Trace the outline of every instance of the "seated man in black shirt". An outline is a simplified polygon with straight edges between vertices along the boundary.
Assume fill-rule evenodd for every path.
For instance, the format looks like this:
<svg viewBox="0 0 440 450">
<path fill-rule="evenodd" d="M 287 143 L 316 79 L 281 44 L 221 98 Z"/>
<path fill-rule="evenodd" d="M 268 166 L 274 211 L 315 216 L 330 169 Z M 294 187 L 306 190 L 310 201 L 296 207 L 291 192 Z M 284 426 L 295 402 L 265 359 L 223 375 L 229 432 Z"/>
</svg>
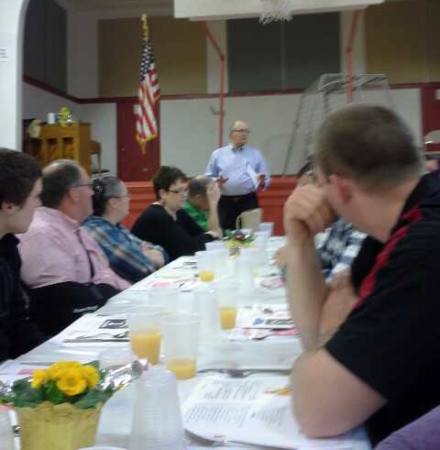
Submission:
<svg viewBox="0 0 440 450">
<path fill-rule="evenodd" d="M 328 117 L 318 133 L 314 157 L 318 184 L 296 188 L 285 204 L 284 221 L 288 241 L 287 256 L 289 300 L 293 317 L 300 330 L 305 351 L 294 364 L 292 375 L 294 409 L 299 423 L 306 434 L 317 437 L 337 435 L 365 422 L 371 439 L 374 444 L 392 432 L 430 410 L 440 402 L 440 330 L 439 271 L 440 263 L 440 187 L 432 174 L 424 175 L 423 159 L 407 126 L 393 112 L 378 106 L 357 105 L 342 109 Z M 331 223 L 335 213 L 368 235 L 351 267 L 351 272 L 326 285 L 318 263 L 313 237 Z"/>
<path fill-rule="evenodd" d="M 182 209 L 187 191 L 186 175 L 178 168 L 166 166 L 162 166 L 153 178 L 153 184 L 157 200 L 144 211 L 135 223 L 132 229 L 133 234 L 144 240 L 160 246 L 165 249 L 171 261 L 183 255 L 191 255 L 197 251 L 205 249 L 205 243 L 219 237 L 218 231 L 214 230 L 205 231 Z M 219 200 L 219 190 L 212 190 L 210 195 L 217 196 L 212 199 L 212 203 L 217 205 Z"/>
<path fill-rule="evenodd" d="M 9 358 L 14 358 L 38 345 L 42 340 L 42 336 L 29 319 L 25 306 L 25 302 L 20 284 L 20 258 L 17 248 L 18 239 L 13 234 L 26 232 L 32 220 L 35 208 L 40 205 L 41 179 L 41 171 L 37 162 L 29 156 L 19 152 L 0 148 L 0 291 L 0 362 Z"/>
</svg>

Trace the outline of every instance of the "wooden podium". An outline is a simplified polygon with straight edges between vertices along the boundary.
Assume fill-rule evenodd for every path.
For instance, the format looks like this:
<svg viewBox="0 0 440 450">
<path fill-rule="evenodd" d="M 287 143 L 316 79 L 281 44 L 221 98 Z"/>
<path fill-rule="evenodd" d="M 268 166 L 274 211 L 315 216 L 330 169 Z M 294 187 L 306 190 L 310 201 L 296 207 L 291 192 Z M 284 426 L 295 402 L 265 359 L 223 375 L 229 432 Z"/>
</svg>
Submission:
<svg viewBox="0 0 440 450">
<path fill-rule="evenodd" d="M 43 167 L 52 161 L 58 159 L 71 159 L 77 161 L 90 175 L 91 171 L 91 148 L 90 123 L 72 123 L 65 126 L 57 124 L 49 124 L 42 126 L 40 138 L 41 144 L 39 155 L 39 159 Z"/>
</svg>

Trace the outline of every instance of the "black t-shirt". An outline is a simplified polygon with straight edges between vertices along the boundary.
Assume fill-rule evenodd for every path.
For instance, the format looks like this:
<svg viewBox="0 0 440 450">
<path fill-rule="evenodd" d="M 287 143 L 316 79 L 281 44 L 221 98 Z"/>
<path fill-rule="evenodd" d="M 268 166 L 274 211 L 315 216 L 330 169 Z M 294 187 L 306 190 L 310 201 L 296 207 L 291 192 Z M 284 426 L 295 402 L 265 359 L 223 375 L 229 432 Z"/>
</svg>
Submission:
<svg viewBox="0 0 440 450">
<path fill-rule="evenodd" d="M 153 204 L 148 207 L 135 222 L 131 231 L 140 238 L 158 245 L 162 246 L 168 254 L 171 261 L 181 256 L 194 254 L 197 251 L 205 249 L 205 243 L 213 240 L 212 236 L 206 234 L 202 228 L 182 209 L 177 212 L 177 220 L 174 220 L 161 205 Z"/>
<path fill-rule="evenodd" d="M 352 280 L 360 300 L 339 330 L 326 345 L 327 351 L 351 372 L 387 399 L 387 404 L 367 420 L 367 428 L 373 444 L 440 404 L 440 184 L 434 176 L 425 175 L 408 199 L 388 241 L 383 244 L 371 238 L 367 238 L 352 266 Z"/>
<path fill-rule="evenodd" d="M 0 362 L 9 358 L 14 358 L 38 345 L 43 340 L 43 336 L 29 319 L 25 306 L 25 301 L 21 287 L 19 278 L 21 262 L 17 248 L 18 240 L 11 234 L 6 234 L 0 241 Z"/>
</svg>

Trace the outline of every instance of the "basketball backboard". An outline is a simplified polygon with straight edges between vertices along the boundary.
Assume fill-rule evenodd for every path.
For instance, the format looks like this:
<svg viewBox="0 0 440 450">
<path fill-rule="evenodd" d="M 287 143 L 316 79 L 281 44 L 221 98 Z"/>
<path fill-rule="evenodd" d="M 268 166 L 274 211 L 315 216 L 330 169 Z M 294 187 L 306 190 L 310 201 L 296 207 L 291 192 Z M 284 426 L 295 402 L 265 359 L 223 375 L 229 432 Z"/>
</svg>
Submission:
<svg viewBox="0 0 440 450">
<path fill-rule="evenodd" d="M 214 20 L 240 18 L 260 17 L 264 12 L 264 0 L 178 0 L 174 0 L 174 14 L 176 18 L 188 18 L 194 20 Z M 317 13 L 355 9 L 360 9 L 372 5 L 382 4 L 385 0 L 282 0 L 287 6 L 291 15 Z"/>
</svg>

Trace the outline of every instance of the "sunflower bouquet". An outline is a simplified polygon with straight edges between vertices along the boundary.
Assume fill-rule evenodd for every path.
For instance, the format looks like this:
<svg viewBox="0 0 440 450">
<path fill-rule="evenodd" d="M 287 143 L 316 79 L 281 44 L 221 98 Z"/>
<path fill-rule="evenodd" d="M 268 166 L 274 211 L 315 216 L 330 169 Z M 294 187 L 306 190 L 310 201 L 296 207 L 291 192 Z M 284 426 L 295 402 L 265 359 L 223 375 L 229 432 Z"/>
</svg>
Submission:
<svg viewBox="0 0 440 450">
<path fill-rule="evenodd" d="M 105 372 L 101 371 L 93 364 L 83 365 L 77 362 L 60 361 L 45 369 L 34 371 L 32 377 L 15 381 L 7 393 L 3 393 L 0 397 L 0 402 L 5 403 L 13 407 L 17 414 L 20 427 L 21 446 L 22 450 L 72 450 L 93 445 L 101 409 L 103 404 L 109 399 L 116 389 L 111 383 L 104 383 Z"/>
</svg>

